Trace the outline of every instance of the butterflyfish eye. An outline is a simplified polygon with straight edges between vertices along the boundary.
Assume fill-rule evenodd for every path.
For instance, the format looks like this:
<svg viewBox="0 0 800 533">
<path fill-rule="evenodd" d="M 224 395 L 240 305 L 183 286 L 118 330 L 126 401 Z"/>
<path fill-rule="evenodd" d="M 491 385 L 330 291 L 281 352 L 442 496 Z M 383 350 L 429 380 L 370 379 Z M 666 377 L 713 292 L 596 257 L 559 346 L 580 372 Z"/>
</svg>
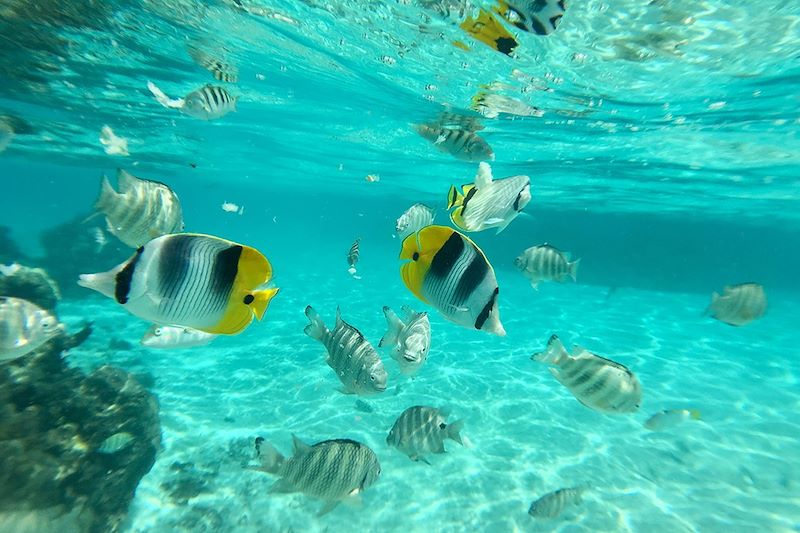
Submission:
<svg viewBox="0 0 800 533">
<path fill-rule="evenodd" d="M 252 303 L 254 300 L 254 296 L 251 294 L 247 294 L 244 298 L 243 300 L 244 304 L 248 305 Z"/>
<path fill-rule="evenodd" d="M 418 252 L 414 252 L 412 258 L 412 260 L 417 261 L 419 258 L 419 254 Z"/>
</svg>

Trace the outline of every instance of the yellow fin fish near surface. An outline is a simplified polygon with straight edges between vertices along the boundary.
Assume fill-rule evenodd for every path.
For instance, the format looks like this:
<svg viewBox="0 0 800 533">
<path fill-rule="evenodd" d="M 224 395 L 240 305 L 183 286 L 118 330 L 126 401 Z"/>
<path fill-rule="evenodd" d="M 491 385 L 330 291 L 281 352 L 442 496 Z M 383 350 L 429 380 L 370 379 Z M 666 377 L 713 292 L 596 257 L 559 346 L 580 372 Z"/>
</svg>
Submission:
<svg viewBox="0 0 800 533">
<path fill-rule="evenodd" d="M 243 331 L 256 318 L 261 321 L 271 300 L 278 292 L 277 288 L 258 289 L 271 279 L 272 269 L 268 260 L 256 249 L 213 236 L 187 233 L 161 236 L 140 247 L 130 259 L 107 272 L 80 275 L 79 285 L 92 289 L 115 300 L 133 315 L 157 324 L 188 327 L 208 333 L 232 335 Z"/>
<path fill-rule="evenodd" d="M 481 250 L 467 237 L 449 227 L 432 225 L 408 236 L 403 241 L 400 259 L 406 261 L 401 267 L 401 277 L 407 288 L 420 300 L 434 307 L 447 319 L 457 324 L 502 336 L 506 333 L 500 320 L 497 300 L 499 289 L 493 268 Z"/>
</svg>

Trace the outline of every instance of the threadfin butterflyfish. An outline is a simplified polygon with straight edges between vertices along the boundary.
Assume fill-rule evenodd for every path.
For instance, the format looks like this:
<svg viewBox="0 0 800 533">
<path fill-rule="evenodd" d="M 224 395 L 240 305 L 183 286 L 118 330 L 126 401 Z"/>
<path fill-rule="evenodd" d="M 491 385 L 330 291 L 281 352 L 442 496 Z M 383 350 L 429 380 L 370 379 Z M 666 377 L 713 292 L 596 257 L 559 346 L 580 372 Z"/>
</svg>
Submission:
<svg viewBox="0 0 800 533">
<path fill-rule="evenodd" d="M 515 37 L 509 32 L 491 12 L 481 8 L 477 17 L 468 17 L 459 25 L 463 30 L 477 40 L 487 45 L 493 49 L 504 54 L 511 56 L 515 49 L 519 44 Z"/>
<path fill-rule="evenodd" d="M 256 249 L 213 236 L 187 233 L 161 236 L 140 247 L 130 259 L 106 272 L 81 275 L 78 283 L 115 300 L 133 315 L 156 324 L 187 327 L 213 334 L 233 335 L 243 331 L 256 318 L 261 321 L 271 300 L 278 292 L 277 288 L 258 289 L 271 279 L 272 269 L 269 261 Z"/>
<path fill-rule="evenodd" d="M 500 320 L 497 300 L 499 289 L 493 268 L 483 253 L 472 240 L 449 227 L 432 225 L 406 237 L 403 243 L 399 259 L 408 261 L 401 266 L 401 276 L 405 285 L 420 300 L 434 307 L 447 319 L 462 326 L 485 331 L 501 336 L 506 334 Z"/>
<path fill-rule="evenodd" d="M 498 0 L 498 7 L 493 8 L 495 12 L 511 24 L 522 30 L 540 35 L 549 35 L 556 30 L 567 8 L 565 0 Z"/>
</svg>

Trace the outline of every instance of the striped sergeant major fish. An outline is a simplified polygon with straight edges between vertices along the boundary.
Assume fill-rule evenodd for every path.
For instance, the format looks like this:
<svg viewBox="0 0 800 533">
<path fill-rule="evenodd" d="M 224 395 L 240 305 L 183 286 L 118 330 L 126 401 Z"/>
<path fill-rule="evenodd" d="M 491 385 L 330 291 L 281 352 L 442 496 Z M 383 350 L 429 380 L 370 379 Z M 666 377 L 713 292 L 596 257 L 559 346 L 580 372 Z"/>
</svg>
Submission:
<svg viewBox="0 0 800 533">
<path fill-rule="evenodd" d="M 377 456 L 370 448 L 359 442 L 348 439 L 336 439 L 319 442 L 313 445 L 308 445 L 293 435 L 293 456 L 286 458 L 276 450 L 274 446 L 260 437 L 256 439 L 256 453 L 261 461 L 261 466 L 254 469 L 277 475 L 280 479 L 270 488 L 270 493 L 302 493 L 310 497 L 320 499 L 325 502 L 317 516 L 321 516 L 331 511 L 342 501 L 359 500 L 361 494 L 378 480 L 381 470 Z"/>
<path fill-rule="evenodd" d="M 548 519 L 557 518 L 569 506 L 579 505 L 582 501 L 582 497 L 586 489 L 582 487 L 575 487 L 571 488 L 564 488 L 548 493 L 532 502 L 527 513 L 536 519 Z"/>
<path fill-rule="evenodd" d="M 425 362 L 430 348 L 431 338 L 431 327 L 427 313 L 417 313 L 407 306 L 403 306 L 401 310 L 404 316 L 404 321 L 388 306 L 384 306 L 383 310 L 387 321 L 387 332 L 379 343 L 379 347 L 392 347 L 392 357 L 397 361 L 401 371 L 405 375 L 413 376 Z"/>
<path fill-rule="evenodd" d="M 239 79 L 238 68 L 235 66 L 217 58 L 205 51 L 195 46 L 189 46 L 188 51 L 193 60 L 200 66 L 211 73 L 215 80 L 230 83 L 236 83 Z"/>
<path fill-rule="evenodd" d="M 356 266 L 359 260 L 360 252 L 360 238 L 357 238 L 353 243 L 349 249 L 347 254 L 348 272 L 350 275 L 357 279 L 361 277 L 356 275 Z"/>
<path fill-rule="evenodd" d="M 382 392 L 387 388 L 388 375 L 378 354 L 359 330 L 342 320 L 339 308 L 337 308 L 335 329 L 329 330 L 319 315 L 311 306 L 307 306 L 304 312 L 310 323 L 304 329 L 305 334 L 323 344 L 327 350 L 326 363 L 332 368 L 343 385 L 342 391 L 346 394 L 369 395 Z"/>
<path fill-rule="evenodd" d="M 187 327 L 213 334 L 234 335 L 244 330 L 255 318 L 262 319 L 272 298 L 279 292 L 277 288 L 258 289 L 271 279 L 272 269 L 268 260 L 256 249 L 213 236 L 187 233 L 167 235 L 154 239 L 138 249 L 130 259 L 106 272 L 80 275 L 79 285 L 96 291 L 114 300 L 133 315 L 156 324 Z"/>
<path fill-rule="evenodd" d="M 481 250 L 466 236 L 448 227 L 431 225 L 409 236 L 403 241 L 400 257 L 404 262 L 401 266 L 401 276 L 405 285 L 418 299 L 436 308 L 444 318 L 462 326 L 476 329 L 502 336 L 506 333 L 500 320 L 497 300 L 499 289 L 493 268 Z"/>
<path fill-rule="evenodd" d="M 430 464 L 424 456 L 428 455 L 445 453 L 444 440 L 449 438 L 463 445 L 460 432 L 463 428 L 464 422 L 460 420 L 450 424 L 446 424 L 447 412 L 433 407 L 419 406 L 407 408 L 396 420 L 386 439 L 387 444 L 398 449 L 413 461 L 421 461 Z"/>
<path fill-rule="evenodd" d="M 671 409 L 667 410 L 663 410 L 653 415 L 647 420 L 643 424 L 646 429 L 653 431 L 662 431 L 676 426 L 688 420 L 701 420 L 701 415 L 700 411 L 693 409 Z"/>
<path fill-rule="evenodd" d="M 745 283 L 736 285 L 725 286 L 721 296 L 716 291 L 712 295 L 712 300 L 706 312 L 716 319 L 733 326 L 742 326 L 762 317 L 765 313 L 767 308 L 767 300 L 763 286 L 756 283 Z"/>
<path fill-rule="evenodd" d="M 508 22 L 521 30 L 539 35 L 549 35 L 556 30 L 567 7 L 564 0 L 498 0 L 498 6 L 493 10 Z"/>
<path fill-rule="evenodd" d="M 424 227 L 432 224 L 435 216 L 433 209 L 421 203 L 415 203 L 410 207 L 397 219 L 395 229 L 397 237 L 402 240 L 409 235 L 418 231 Z"/>
<path fill-rule="evenodd" d="M 122 169 L 117 169 L 118 192 L 114 189 L 106 176 L 103 177 L 100 194 L 94 208 L 105 215 L 108 231 L 128 246 L 136 248 L 159 236 L 183 231 L 184 225 L 181 205 L 176 193 L 167 185 L 156 181 L 141 179 Z"/>
<path fill-rule="evenodd" d="M 412 126 L 417 133 L 441 151 L 462 160 L 475 162 L 486 160 L 494 160 L 494 152 L 487 142 L 470 129 L 447 127 L 433 123 L 431 124 L 416 124 Z"/>
<path fill-rule="evenodd" d="M 531 283 L 535 290 L 539 282 L 549 280 L 561 282 L 569 275 L 575 282 L 577 269 L 580 259 L 569 261 L 569 255 L 546 243 L 545 244 L 528 248 L 519 256 L 515 259 L 514 264 Z"/>
<path fill-rule="evenodd" d="M 231 95 L 225 88 L 208 84 L 188 94 L 183 98 L 171 99 L 153 83 L 148 81 L 148 88 L 160 104 L 167 108 L 177 109 L 192 117 L 204 120 L 211 120 L 220 118 L 232 111 L 236 111 L 236 105 L 238 98 Z"/>
<path fill-rule="evenodd" d="M 64 326 L 48 311 L 26 300 L 12 297 L 0 297 L 0 363 L 20 358 L 35 350 L 57 335 L 64 332 Z"/>
<path fill-rule="evenodd" d="M 530 359 L 547 364 L 552 375 L 573 394 L 578 401 L 587 407 L 597 411 L 611 413 L 629 413 L 639 410 L 642 398 L 642 390 L 639 380 L 628 368 L 621 364 L 594 354 L 577 346 L 574 355 L 569 355 L 557 335 L 552 335 L 544 352 L 532 355 Z"/>
<path fill-rule="evenodd" d="M 530 178 L 524 175 L 520 175 L 497 180 L 493 179 L 491 168 L 488 163 L 481 162 L 473 184 L 463 185 L 461 193 L 452 185 L 449 191 L 447 209 L 452 211 L 450 215 L 452 222 L 463 231 L 481 231 L 495 227 L 500 234 L 531 200 Z"/>
</svg>

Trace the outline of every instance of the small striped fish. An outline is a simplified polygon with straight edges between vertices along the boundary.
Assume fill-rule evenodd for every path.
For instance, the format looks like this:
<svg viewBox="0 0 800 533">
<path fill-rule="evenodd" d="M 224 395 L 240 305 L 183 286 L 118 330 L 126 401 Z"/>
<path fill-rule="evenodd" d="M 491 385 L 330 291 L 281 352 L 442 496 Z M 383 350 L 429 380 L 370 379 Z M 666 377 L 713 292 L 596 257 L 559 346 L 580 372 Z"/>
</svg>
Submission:
<svg viewBox="0 0 800 533">
<path fill-rule="evenodd" d="M 10 297 L 0 297 L 0 362 L 14 360 L 30 353 L 64 330 L 64 328 L 51 313 L 26 300 Z"/>
<path fill-rule="evenodd" d="M 464 423 L 460 420 L 451 424 L 446 423 L 446 414 L 437 408 L 422 406 L 416 406 L 406 409 L 396 420 L 386 439 L 387 444 L 396 448 L 414 461 L 421 460 L 429 464 L 425 457 L 426 455 L 445 453 L 444 440 L 448 438 L 463 445 L 460 433 Z"/>
<path fill-rule="evenodd" d="M 566 10 L 565 0 L 498 0 L 499 7 L 494 10 L 511 24 L 522 30 L 540 35 L 549 35 L 556 30 Z"/>
<path fill-rule="evenodd" d="M 187 327 L 213 334 L 236 334 L 244 330 L 255 318 L 261 321 L 271 300 L 279 290 L 275 288 L 256 290 L 270 280 L 272 271 L 269 261 L 256 249 L 212 236 L 196 234 L 173 234 L 156 238 L 139 248 L 130 259 L 107 272 L 81 275 L 79 284 L 114 299 L 133 315 L 153 323 Z"/>
<path fill-rule="evenodd" d="M 229 113 L 236 110 L 237 97 L 230 95 L 225 88 L 208 84 L 201 88 L 186 95 L 181 111 L 193 117 L 205 120 L 211 120 L 220 118 Z"/>
<path fill-rule="evenodd" d="M 233 83 L 238 82 L 239 78 L 237 67 L 214 57 L 210 54 L 194 46 L 188 48 L 189 53 L 192 58 L 197 64 L 211 73 L 216 80 L 224 82 Z"/>
<path fill-rule="evenodd" d="M 159 236 L 179 232 L 184 229 L 184 224 L 181 205 L 178 197 L 172 189 L 163 183 L 139 178 L 119 168 L 117 174 L 119 192 L 115 191 L 106 176 L 103 177 L 100 195 L 94 207 L 105 215 L 109 232 L 131 247 L 136 248 Z"/>
<path fill-rule="evenodd" d="M 328 329 L 319 315 L 311 306 L 307 306 L 305 313 L 310 322 L 304 329 L 306 335 L 321 342 L 325 347 L 327 351 L 326 363 L 333 369 L 344 386 L 343 391 L 347 394 L 369 395 L 382 392 L 386 389 L 388 376 L 379 355 L 371 345 L 357 329 L 342 320 L 339 308 L 337 308 L 336 325 L 332 332 Z"/>
<path fill-rule="evenodd" d="M 453 209 L 450 215 L 452 222 L 463 231 L 481 231 L 491 228 L 497 228 L 497 233 L 503 231 L 519 214 L 529 202 L 531 198 L 530 185 L 530 178 L 524 174 L 497 180 L 493 179 L 491 168 L 487 163 L 481 162 L 473 184 L 463 185 L 461 193 L 452 185 L 448 195 L 448 210 Z"/>
<path fill-rule="evenodd" d="M 425 227 L 415 234 L 409 235 L 403 242 L 400 259 L 408 261 L 401 266 L 401 276 L 406 287 L 420 300 L 435 307 L 446 319 L 463 326 L 489 332 L 501 336 L 506 335 L 500 319 L 497 301 L 499 289 L 493 268 L 481 250 L 467 237 L 448 227 L 434 225 Z"/>
<path fill-rule="evenodd" d="M 550 519 L 558 517 L 568 506 L 579 505 L 582 501 L 582 496 L 586 489 L 579 487 L 572 488 L 563 488 L 547 494 L 532 502 L 527 513 L 535 518 L 544 519 Z"/>
<path fill-rule="evenodd" d="M 348 271 L 354 278 L 360 279 L 360 277 L 356 275 L 356 266 L 359 260 L 360 252 L 359 246 L 360 244 L 360 238 L 357 238 L 353 243 L 350 248 L 347 254 Z"/>
<path fill-rule="evenodd" d="M 412 376 L 417 373 L 426 360 L 430 348 L 431 336 L 431 327 L 427 313 L 417 313 L 405 305 L 401 308 L 406 320 L 402 320 L 386 305 L 383 309 L 387 322 L 387 332 L 379 343 L 379 347 L 392 347 L 392 356 L 398 363 L 403 374 Z"/>
<path fill-rule="evenodd" d="M 766 313 L 767 301 L 763 286 L 755 283 L 744 283 L 736 285 L 724 287 L 722 296 L 715 292 L 712 295 L 712 301 L 706 312 L 716 319 L 733 326 L 742 326 L 762 317 Z"/>
<path fill-rule="evenodd" d="M 648 420 L 643 423 L 644 427 L 652 431 L 662 431 L 676 426 L 687 420 L 701 420 L 701 414 L 698 410 L 692 409 L 672 409 L 668 410 L 664 410 L 651 416 Z"/>
<path fill-rule="evenodd" d="M 105 454 L 114 454 L 128 447 L 133 442 L 134 438 L 130 433 L 125 432 L 121 432 L 112 435 L 104 440 L 97 449 L 97 452 Z"/>
<path fill-rule="evenodd" d="M 437 124 L 415 124 L 414 128 L 417 133 L 430 142 L 438 149 L 459 159 L 476 162 L 486 160 L 494 160 L 494 152 L 487 142 L 470 129 L 466 129 L 443 127 Z"/>
<path fill-rule="evenodd" d="M 642 395 L 641 386 L 637 378 L 628 368 L 616 362 L 599 356 L 581 348 L 576 348 L 576 355 L 570 356 L 557 336 L 553 335 L 549 340 L 545 351 L 531 356 L 531 359 L 551 365 L 549 369 L 552 375 L 574 395 L 577 400 L 587 407 L 601 412 L 618 413 L 628 413 L 637 411 L 641 403 Z"/>
<path fill-rule="evenodd" d="M 514 264 L 531 283 L 533 287 L 537 288 L 539 282 L 549 280 L 561 282 L 568 276 L 576 281 L 576 272 L 580 259 L 570 262 L 568 255 L 548 244 L 530 247 L 514 260 Z"/>
<path fill-rule="evenodd" d="M 404 212 L 396 221 L 396 233 L 398 238 L 403 239 L 409 235 L 418 231 L 423 228 L 432 224 L 435 216 L 433 209 L 421 203 L 415 203 Z"/>
<path fill-rule="evenodd" d="M 344 500 L 355 498 L 376 482 L 380 475 L 381 469 L 377 456 L 370 448 L 359 442 L 347 439 L 326 440 L 310 446 L 293 435 L 293 456 L 287 459 L 283 456 L 269 443 L 260 438 L 256 439 L 256 451 L 262 462 L 260 470 L 277 475 L 281 478 L 269 489 L 273 493 L 287 493 L 300 492 L 310 497 L 326 501 L 318 516 L 324 515 Z"/>
</svg>

